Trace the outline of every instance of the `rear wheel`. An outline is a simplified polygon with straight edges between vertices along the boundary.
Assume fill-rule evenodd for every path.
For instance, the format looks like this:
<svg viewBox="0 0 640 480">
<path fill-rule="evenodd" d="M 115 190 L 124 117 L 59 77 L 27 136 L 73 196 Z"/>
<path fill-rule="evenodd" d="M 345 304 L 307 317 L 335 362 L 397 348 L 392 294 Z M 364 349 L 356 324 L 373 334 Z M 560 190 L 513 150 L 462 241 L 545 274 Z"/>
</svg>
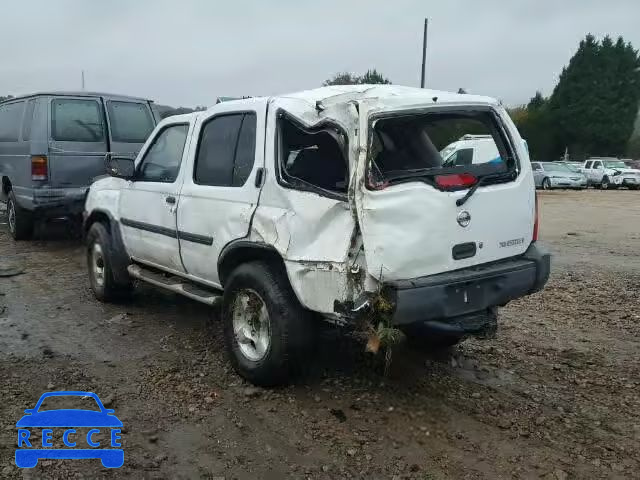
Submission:
<svg viewBox="0 0 640 480">
<path fill-rule="evenodd" d="M 7 206 L 7 213 L 9 230 L 12 236 L 16 240 L 25 240 L 31 238 L 33 231 L 33 217 L 31 212 L 22 208 L 17 204 L 14 192 L 11 190 L 8 195 Z"/>
<path fill-rule="evenodd" d="M 252 262 L 238 266 L 231 274 L 225 286 L 223 301 L 223 317 L 225 341 L 232 365 L 240 375 L 256 385 L 269 386 L 287 383 L 298 372 L 304 356 L 308 356 L 314 339 L 313 321 L 311 315 L 299 303 L 288 281 L 286 274 L 281 267 L 263 262 Z"/>
<path fill-rule="evenodd" d="M 125 297 L 132 292 L 132 282 L 121 283 L 117 282 L 114 277 L 112 268 L 113 254 L 111 243 L 111 236 L 103 224 L 97 222 L 92 224 L 87 235 L 87 262 L 91 289 L 98 300 L 105 302 L 113 301 Z"/>
<path fill-rule="evenodd" d="M 551 188 L 551 183 L 549 179 L 550 178 L 544 178 L 542 182 L 542 186 L 543 190 L 550 190 Z"/>
</svg>

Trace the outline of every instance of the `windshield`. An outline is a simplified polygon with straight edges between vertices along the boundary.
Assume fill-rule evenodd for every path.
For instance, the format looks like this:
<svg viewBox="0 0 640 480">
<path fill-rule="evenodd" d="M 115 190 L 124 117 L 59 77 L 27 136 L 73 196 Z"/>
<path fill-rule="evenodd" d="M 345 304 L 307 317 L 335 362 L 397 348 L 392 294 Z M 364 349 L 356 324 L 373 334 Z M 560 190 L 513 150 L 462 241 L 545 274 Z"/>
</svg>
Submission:
<svg viewBox="0 0 640 480">
<path fill-rule="evenodd" d="M 401 180 L 413 177 L 423 177 L 446 173 L 470 173 L 478 177 L 494 173 L 505 173 L 515 167 L 515 160 L 500 132 L 497 117 L 488 111 L 452 112 L 411 114 L 382 118 L 374 122 L 371 136 L 370 159 L 370 174 L 374 183 Z"/>
<path fill-rule="evenodd" d="M 101 411 L 95 399 L 89 396 L 69 395 L 56 395 L 54 396 L 50 396 L 45 398 L 38 409 L 39 412 L 46 411 L 64 409 L 91 410 L 92 411 Z"/>
<path fill-rule="evenodd" d="M 578 166 L 571 164 L 566 164 L 565 166 L 571 171 L 573 172 L 580 173 L 580 170 Z"/>
<path fill-rule="evenodd" d="M 624 162 L 622 161 L 607 161 L 603 162 L 606 168 L 628 168 Z"/>
<path fill-rule="evenodd" d="M 558 172 L 569 172 L 573 171 L 567 166 L 562 164 L 558 164 L 550 163 L 544 166 L 545 171 Z"/>
</svg>

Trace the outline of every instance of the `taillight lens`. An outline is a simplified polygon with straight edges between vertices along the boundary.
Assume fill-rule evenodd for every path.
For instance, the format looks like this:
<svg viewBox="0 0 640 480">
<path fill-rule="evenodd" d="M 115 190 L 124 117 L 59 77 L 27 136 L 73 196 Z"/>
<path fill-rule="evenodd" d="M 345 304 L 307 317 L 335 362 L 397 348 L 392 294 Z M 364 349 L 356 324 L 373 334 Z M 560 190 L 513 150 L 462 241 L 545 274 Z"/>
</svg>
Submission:
<svg viewBox="0 0 640 480">
<path fill-rule="evenodd" d="M 47 180 L 48 176 L 47 156 L 31 156 L 31 166 L 32 180 L 42 181 L 43 180 Z"/>
<path fill-rule="evenodd" d="M 435 181 L 437 185 L 441 188 L 446 189 L 458 189 L 472 186 L 477 183 L 478 179 L 473 175 L 465 173 L 461 174 L 441 175 L 435 177 Z"/>
<path fill-rule="evenodd" d="M 536 192 L 535 197 L 535 206 L 534 221 L 533 232 L 532 241 L 534 242 L 538 240 L 539 222 L 539 214 L 538 197 Z"/>
</svg>

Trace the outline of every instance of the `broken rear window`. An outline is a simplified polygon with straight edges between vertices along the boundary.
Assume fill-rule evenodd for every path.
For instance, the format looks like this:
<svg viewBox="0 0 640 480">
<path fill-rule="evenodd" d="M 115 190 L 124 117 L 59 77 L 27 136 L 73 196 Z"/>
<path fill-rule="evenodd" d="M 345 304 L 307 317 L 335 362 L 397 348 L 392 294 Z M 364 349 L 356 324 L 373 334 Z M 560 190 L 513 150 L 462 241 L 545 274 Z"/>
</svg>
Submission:
<svg viewBox="0 0 640 480">
<path fill-rule="evenodd" d="M 454 111 L 420 114 L 406 114 L 383 118 L 374 121 L 370 139 L 370 166 L 369 173 L 371 185 L 422 178 L 428 179 L 443 173 L 469 173 L 479 177 L 491 174 L 509 173 L 515 169 L 515 159 L 496 116 L 490 111 Z"/>
<path fill-rule="evenodd" d="M 293 188 L 306 189 L 323 193 L 343 195 L 347 193 L 348 185 L 348 168 L 345 137 L 337 128 L 330 126 L 314 129 L 306 129 L 282 114 L 279 120 L 279 156 L 281 177 L 284 184 Z"/>
</svg>

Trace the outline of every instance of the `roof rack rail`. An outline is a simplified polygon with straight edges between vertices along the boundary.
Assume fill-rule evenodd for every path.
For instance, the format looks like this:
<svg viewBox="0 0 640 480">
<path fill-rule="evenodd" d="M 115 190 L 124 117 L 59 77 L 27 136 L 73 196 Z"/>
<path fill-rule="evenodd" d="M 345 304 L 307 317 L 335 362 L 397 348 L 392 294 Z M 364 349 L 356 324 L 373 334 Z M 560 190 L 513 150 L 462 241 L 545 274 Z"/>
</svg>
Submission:
<svg viewBox="0 0 640 480">
<path fill-rule="evenodd" d="M 252 96 L 232 97 L 223 96 L 221 97 L 217 97 L 216 104 L 222 103 L 223 102 L 239 100 L 244 99 L 253 98 Z"/>
<path fill-rule="evenodd" d="M 465 134 L 459 139 L 462 140 L 467 140 L 486 139 L 493 139 L 492 135 L 486 134 Z"/>
</svg>

